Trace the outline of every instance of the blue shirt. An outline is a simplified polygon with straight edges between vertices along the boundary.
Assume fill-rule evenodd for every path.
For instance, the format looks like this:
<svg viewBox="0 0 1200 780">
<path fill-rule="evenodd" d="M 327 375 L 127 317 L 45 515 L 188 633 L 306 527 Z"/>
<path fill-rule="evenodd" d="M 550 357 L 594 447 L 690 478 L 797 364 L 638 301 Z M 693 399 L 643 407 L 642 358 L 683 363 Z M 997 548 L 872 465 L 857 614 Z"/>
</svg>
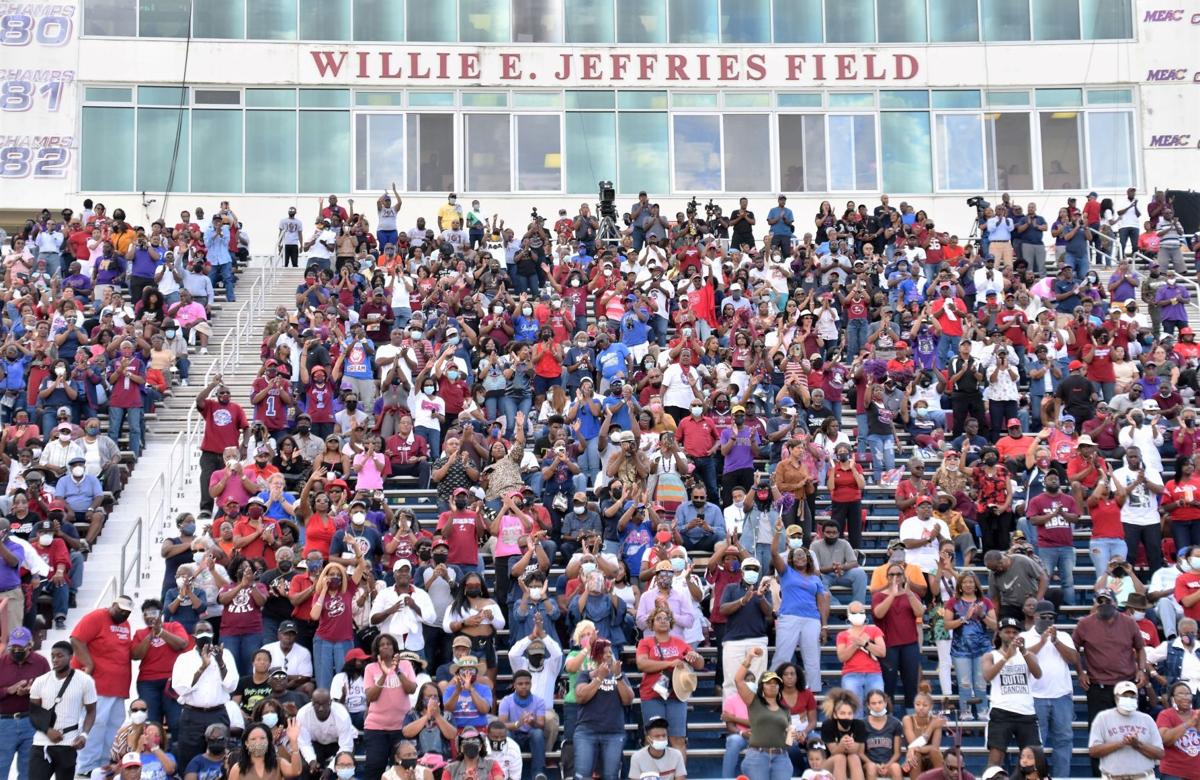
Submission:
<svg viewBox="0 0 1200 780">
<path fill-rule="evenodd" d="M 719 507 L 712 503 L 706 503 L 701 513 L 692 503 L 688 502 L 678 506 L 675 515 L 675 520 L 678 531 L 685 540 L 691 542 L 697 542 L 710 534 L 699 525 L 687 530 L 686 526 L 699 515 L 712 529 L 711 533 L 722 539 L 726 538 L 726 533 L 723 513 Z"/>
<path fill-rule="evenodd" d="M 82 512 L 89 508 L 95 498 L 103 494 L 104 490 L 98 479 L 94 476 L 87 474 L 78 482 L 68 473 L 59 479 L 55 487 L 55 495 L 64 501 L 73 512 Z"/>
<path fill-rule="evenodd" d="M 617 342 L 612 344 L 597 356 L 597 362 L 601 370 L 603 378 L 610 381 L 619 373 L 625 372 L 628 359 L 630 355 L 630 349 L 623 343 Z M 628 429 L 628 423 L 624 426 Z"/>
<path fill-rule="evenodd" d="M 781 586 L 781 600 L 780 615 L 789 615 L 803 618 L 820 619 L 820 614 L 817 604 L 818 595 L 827 592 L 824 583 L 819 575 L 810 575 L 799 572 L 789 565 L 778 579 Z"/>
<path fill-rule="evenodd" d="M 229 252 L 230 230 L 227 225 L 223 225 L 220 230 L 216 230 L 210 225 L 204 232 L 204 242 L 207 249 L 207 259 L 211 265 L 216 266 L 232 263 L 232 258 Z"/>
<path fill-rule="evenodd" d="M 287 513 L 283 507 L 282 501 L 271 501 L 269 491 L 265 490 L 259 493 L 258 497 L 268 502 L 267 509 L 264 516 L 277 520 L 295 520 L 294 516 Z M 281 498 L 291 504 L 295 505 L 297 501 L 297 496 L 293 493 L 284 491 Z"/>
<path fill-rule="evenodd" d="M 454 722 L 458 727 L 473 726 L 481 728 L 486 725 L 493 698 L 492 691 L 490 687 L 477 682 L 473 686 L 475 693 L 488 704 L 488 710 L 482 713 L 476 708 L 473 697 L 466 690 L 459 695 L 453 712 Z M 443 695 L 443 705 L 448 703 L 450 699 L 459 689 L 456 682 L 452 682 L 446 689 Z"/>
<path fill-rule="evenodd" d="M 636 311 L 626 312 L 623 316 L 621 322 L 622 343 L 629 347 L 639 346 L 647 343 L 648 337 L 648 326 L 640 315 L 647 310 L 643 306 Z"/>
<path fill-rule="evenodd" d="M 793 232 L 792 224 L 794 224 L 794 218 L 793 213 L 790 208 L 776 206 L 769 211 L 768 216 L 768 221 L 781 217 L 783 218 L 770 226 L 770 232 L 774 235 L 791 236 Z"/>
<path fill-rule="evenodd" d="M 200 754 L 191 759 L 183 774 L 195 774 L 198 780 L 220 780 L 224 777 L 223 766 L 223 760 L 214 760 L 210 759 L 204 754 Z"/>
<path fill-rule="evenodd" d="M 617 396 L 604 397 L 603 405 L 606 409 L 620 406 L 619 410 L 613 413 L 611 428 L 630 430 L 632 429 L 630 416 L 628 406 L 624 405 L 624 401 L 623 397 Z"/>
<path fill-rule="evenodd" d="M 1025 231 L 1019 234 L 1022 241 L 1035 244 L 1043 244 L 1044 233 L 1047 228 L 1047 224 L 1044 218 L 1037 214 L 1031 218 L 1027 216 L 1022 217 L 1017 224 L 1020 225 L 1028 225 Z"/>
<path fill-rule="evenodd" d="M 537 340 L 537 336 L 540 326 L 537 319 L 532 316 L 527 317 L 523 314 L 517 316 L 514 321 L 514 341 L 533 343 Z"/>
<path fill-rule="evenodd" d="M 17 589 L 21 586 L 19 571 L 21 565 L 25 559 L 24 548 L 11 539 L 5 539 L 2 543 L 16 559 L 17 567 L 10 567 L 4 560 L 0 558 L 0 592 Z"/>
<path fill-rule="evenodd" d="M 993 217 L 987 221 L 986 226 L 989 239 L 998 242 L 1011 240 L 1013 226 L 1013 220 L 1008 217 Z"/>
</svg>

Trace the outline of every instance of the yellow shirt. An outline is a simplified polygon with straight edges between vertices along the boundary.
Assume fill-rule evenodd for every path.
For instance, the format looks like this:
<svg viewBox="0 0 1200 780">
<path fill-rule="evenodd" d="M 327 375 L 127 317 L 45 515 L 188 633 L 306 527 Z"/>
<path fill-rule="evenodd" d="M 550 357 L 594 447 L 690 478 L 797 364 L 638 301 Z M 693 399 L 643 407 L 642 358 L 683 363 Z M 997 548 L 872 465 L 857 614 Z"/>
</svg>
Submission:
<svg viewBox="0 0 1200 780">
<path fill-rule="evenodd" d="M 872 593 L 882 590 L 887 587 L 887 575 L 888 563 L 875 567 L 870 578 L 869 589 Z M 923 587 L 929 587 L 926 578 L 918 564 L 906 563 L 905 568 L 910 585 L 915 585 Z"/>
<path fill-rule="evenodd" d="M 447 202 L 440 207 L 438 211 L 438 222 L 440 230 L 446 230 L 451 229 L 452 221 L 458 219 L 461 224 L 462 217 L 458 206 Z"/>
</svg>

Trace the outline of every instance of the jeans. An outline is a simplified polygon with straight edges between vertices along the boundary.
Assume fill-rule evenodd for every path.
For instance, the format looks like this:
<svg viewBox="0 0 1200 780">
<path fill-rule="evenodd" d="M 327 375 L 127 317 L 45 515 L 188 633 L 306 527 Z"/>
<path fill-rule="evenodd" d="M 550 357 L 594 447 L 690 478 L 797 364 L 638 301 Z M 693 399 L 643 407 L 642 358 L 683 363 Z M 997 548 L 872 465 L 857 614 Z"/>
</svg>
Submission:
<svg viewBox="0 0 1200 780">
<path fill-rule="evenodd" d="M 173 740 L 177 739 L 179 719 L 181 708 L 177 698 L 173 698 L 166 695 L 169 678 L 158 680 L 138 680 L 136 684 L 137 696 L 147 703 L 147 719 L 152 722 L 166 723 Z"/>
<path fill-rule="evenodd" d="M 1074 547 L 1044 547 L 1039 547 L 1039 554 L 1047 570 L 1048 576 L 1052 577 L 1057 571 L 1059 575 L 1063 594 L 1063 604 L 1068 605 L 1075 605 L 1074 575 L 1073 571 L 1076 564 L 1076 552 Z"/>
<path fill-rule="evenodd" d="M 959 717 L 970 712 L 969 698 L 980 698 L 980 703 L 976 705 L 976 712 L 981 715 L 988 709 L 988 685 L 983 676 L 982 657 L 966 657 L 952 656 L 956 676 L 958 680 Z"/>
<path fill-rule="evenodd" d="M 8 777 L 10 773 L 14 757 L 18 760 L 16 776 L 19 780 L 26 780 L 28 773 L 30 746 L 35 732 L 29 718 L 24 718 L 0 720 L 0 775 Z"/>
<path fill-rule="evenodd" d="M 858 355 L 866 341 L 868 326 L 868 320 L 865 318 L 853 318 L 848 320 L 846 335 L 846 356 L 851 359 L 855 356 Z"/>
<path fill-rule="evenodd" d="M 875 483 L 879 484 L 883 471 L 895 469 L 895 442 L 894 437 L 890 435 L 868 434 L 867 438 L 872 454 L 872 473 Z"/>
<path fill-rule="evenodd" d="M 1118 247 L 1122 254 L 1133 255 L 1138 249 L 1138 243 L 1140 235 L 1140 230 L 1136 227 L 1123 227 L 1118 230 Z M 1127 240 L 1129 245 L 1129 250 L 1125 249 Z"/>
<path fill-rule="evenodd" d="M 585 450 L 577 457 L 577 463 L 587 480 L 589 486 L 594 484 L 597 475 L 601 469 L 603 464 L 598 447 L 599 441 L 598 436 L 585 441 Z"/>
<path fill-rule="evenodd" d="M 84 748 L 78 752 L 77 767 L 80 774 L 88 774 L 98 767 L 108 762 L 109 753 L 118 731 L 125 721 L 125 697 L 98 696 L 94 724 L 89 734 L 89 738 Z"/>
<path fill-rule="evenodd" d="M 722 764 L 722 777 L 733 778 L 738 775 L 737 770 L 742 751 L 748 746 L 748 740 L 740 733 L 725 734 L 725 746 Z"/>
<path fill-rule="evenodd" d="M 143 424 L 143 411 L 141 407 L 132 408 L 110 407 L 109 412 L 110 421 L 109 428 L 109 437 L 117 441 L 124 421 L 128 419 L 130 448 L 136 456 L 140 456 L 142 448 Z"/>
<path fill-rule="evenodd" d="M 1089 264 L 1087 259 L 1086 252 L 1082 255 L 1076 255 L 1067 250 L 1062 257 L 1062 263 L 1073 268 L 1075 272 L 1075 278 L 1080 279 L 1084 278 L 1088 272 Z"/>
<path fill-rule="evenodd" d="M 939 336 L 937 346 L 937 365 L 942 368 L 947 367 L 951 359 L 958 354 L 959 344 L 961 340 L 961 336 L 952 336 L 943 334 Z"/>
<path fill-rule="evenodd" d="M 332 642 L 315 635 L 313 642 L 313 659 L 316 687 L 328 689 L 336 672 L 341 666 L 346 654 L 351 650 L 354 644 L 352 640 Z"/>
<path fill-rule="evenodd" d="M 856 413 L 856 448 L 857 454 L 860 459 L 866 455 L 868 445 L 867 434 L 868 419 L 866 413 Z"/>
<path fill-rule="evenodd" d="M 231 261 L 230 263 L 212 266 L 209 276 L 215 293 L 215 289 L 219 281 L 223 281 L 225 286 L 226 302 L 236 302 L 235 290 L 235 280 L 233 272 L 233 265 Z"/>
<path fill-rule="evenodd" d="M 867 693 L 874 690 L 883 690 L 884 684 L 882 674 L 878 672 L 872 673 L 855 672 L 842 674 L 841 687 L 854 693 L 860 703 L 856 717 L 863 717 L 864 715 Z"/>
<path fill-rule="evenodd" d="M 883 666 L 884 674 L 884 690 L 889 699 L 895 699 L 898 679 L 903 688 L 905 708 L 912 709 L 920 678 L 921 656 L 919 643 L 888 646 Z"/>
<path fill-rule="evenodd" d="M 820 693 L 822 686 L 820 671 L 820 621 L 815 618 L 806 618 L 793 615 L 782 615 L 778 618 L 776 637 L 776 650 L 770 669 L 775 670 L 785 663 L 792 662 L 799 646 L 801 656 L 805 683 L 814 694 Z"/>
<path fill-rule="evenodd" d="M 1103 572 L 1115 555 L 1124 561 L 1127 557 L 1128 548 L 1124 539 L 1112 538 L 1103 538 L 1093 537 L 1089 544 L 1089 554 L 1096 572 Z"/>
<path fill-rule="evenodd" d="M 1070 769 L 1073 741 L 1072 725 L 1074 710 L 1071 694 L 1055 698 L 1034 698 L 1035 710 L 1044 747 L 1048 749 L 1046 758 L 1048 762 L 1051 776 L 1063 778 L 1071 775 Z"/>
<path fill-rule="evenodd" d="M 708 496 L 715 497 L 719 495 L 719 487 L 717 477 L 717 463 L 715 455 L 701 458 L 689 458 L 695 467 L 696 474 L 704 484 L 706 488 Z"/>
<path fill-rule="evenodd" d="M 38 587 L 38 594 L 50 594 L 52 601 L 52 613 L 55 618 L 67 616 L 69 607 L 69 598 L 70 586 L 66 581 L 61 585 L 54 585 L 48 578 Z"/>
<path fill-rule="evenodd" d="M 527 293 L 532 297 L 540 290 L 541 284 L 540 276 L 536 272 L 531 274 L 517 274 L 513 281 L 515 290 L 518 295 L 522 293 Z"/>
<path fill-rule="evenodd" d="M 575 769 L 575 780 L 591 780 L 599 758 L 600 777 L 604 780 L 620 780 L 625 735 L 623 731 L 615 733 L 597 733 L 585 726 L 575 728 L 573 740 Z"/>
<path fill-rule="evenodd" d="M 792 777 L 793 769 L 791 760 L 787 753 L 771 754 L 753 749 L 749 749 L 742 763 L 743 773 L 749 780 L 788 780 Z"/>
<path fill-rule="evenodd" d="M 1172 520 L 1170 524 L 1170 529 L 1172 537 L 1175 543 L 1176 551 L 1188 546 L 1195 546 L 1200 545 L 1200 521 L 1185 521 L 1181 522 Z"/>
<path fill-rule="evenodd" d="M 544 773 L 545 767 L 546 740 L 544 730 L 535 726 L 527 732 L 515 731 L 510 735 L 523 751 L 528 750 L 531 755 L 531 777 Z"/>
<path fill-rule="evenodd" d="M 441 442 L 441 429 L 421 426 L 414 426 L 414 432 L 426 438 L 429 445 L 431 456 L 431 460 L 435 460 L 440 456 L 441 452 L 440 448 Z"/>
<path fill-rule="evenodd" d="M 822 578 L 827 588 L 834 586 L 848 586 L 852 589 L 851 600 L 866 603 L 867 583 L 867 577 L 862 567 L 857 566 L 840 575 L 830 574 L 823 574 Z"/>
<path fill-rule="evenodd" d="M 253 669 L 253 655 L 262 645 L 263 634 L 259 632 L 250 634 L 238 635 L 222 634 L 221 641 L 224 646 L 232 655 L 239 671 Z"/>
<path fill-rule="evenodd" d="M 532 397 L 518 398 L 507 396 L 501 397 L 501 408 L 506 422 L 505 435 L 510 438 L 514 438 L 516 412 L 521 411 L 528 419 L 532 405 Z"/>
</svg>

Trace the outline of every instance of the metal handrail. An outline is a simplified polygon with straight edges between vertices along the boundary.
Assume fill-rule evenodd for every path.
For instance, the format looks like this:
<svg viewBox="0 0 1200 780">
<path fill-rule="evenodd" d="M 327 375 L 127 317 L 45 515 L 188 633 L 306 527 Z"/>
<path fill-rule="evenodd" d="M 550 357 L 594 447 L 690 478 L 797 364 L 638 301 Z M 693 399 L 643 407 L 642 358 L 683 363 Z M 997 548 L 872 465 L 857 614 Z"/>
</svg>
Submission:
<svg viewBox="0 0 1200 780">
<path fill-rule="evenodd" d="M 119 595 L 128 595 L 126 588 L 131 571 L 137 572 L 137 576 L 135 580 L 135 591 L 140 588 L 143 563 L 142 558 L 144 548 L 142 536 L 143 524 L 143 518 L 139 517 L 122 544 L 120 552 L 120 568 L 118 576 L 117 591 Z M 135 540 L 137 545 L 136 552 L 131 564 L 128 555 L 129 544 Z M 98 606 L 102 606 L 105 602 L 102 600 Z"/>
</svg>

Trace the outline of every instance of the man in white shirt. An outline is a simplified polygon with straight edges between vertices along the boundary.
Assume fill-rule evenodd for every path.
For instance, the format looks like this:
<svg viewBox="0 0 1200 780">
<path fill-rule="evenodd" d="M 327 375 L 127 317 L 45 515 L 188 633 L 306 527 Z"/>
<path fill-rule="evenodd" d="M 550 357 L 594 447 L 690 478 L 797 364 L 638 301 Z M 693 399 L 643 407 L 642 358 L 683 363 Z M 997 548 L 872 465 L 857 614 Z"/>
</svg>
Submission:
<svg viewBox="0 0 1200 780">
<path fill-rule="evenodd" d="M 78 751 L 85 746 L 95 720 L 98 699 L 94 679 L 83 671 L 70 669 L 73 652 L 72 645 L 64 640 L 54 644 L 50 652 L 51 670 L 34 679 L 28 689 L 29 702 L 52 710 L 55 716 L 55 724 L 51 731 L 57 739 L 52 741 L 49 732 L 34 731 L 28 771 L 30 776 L 42 778 L 74 776 Z M 26 776 L 26 767 L 19 768 L 19 776 Z"/>
<path fill-rule="evenodd" d="M 990 255 L 985 258 L 984 267 L 974 271 L 973 278 L 976 289 L 976 301 L 983 300 L 990 291 L 1001 296 L 1005 283 L 1005 275 L 995 267 L 995 259 Z"/>
<path fill-rule="evenodd" d="M 1184 566 L 1190 566 L 1187 562 L 1187 548 L 1177 551 L 1177 559 L 1174 565 L 1166 565 L 1154 571 L 1147 587 L 1147 596 L 1150 600 L 1162 626 L 1164 638 L 1169 639 L 1177 635 L 1177 623 L 1183 616 L 1182 608 L 1174 597 L 1175 583 Z"/>
<path fill-rule="evenodd" d="M 1117 211 L 1118 246 L 1122 254 L 1126 254 L 1125 246 L 1127 238 L 1129 242 L 1128 256 L 1137 251 L 1141 222 L 1141 213 L 1139 208 L 1136 188 L 1130 187 L 1126 190 L 1127 204 Z"/>
<path fill-rule="evenodd" d="M 1163 464 L 1159 450 L 1164 444 L 1164 424 L 1159 412 L 1158 402 L 1151 397 L 1143 401 L 1140 409 L 1131 409 L 1126 415 L 1127 424 L 1118 431 L 1118 439 L 1120 446 L 1127 448 L 1133 447 L 1138 449 L 1147 468 L 1161 474 Z"/>
<path fill-rule="evenodd" d="M 1052 777 L 1069 777 L 1073 739 L 1072 725 L 1074 714 L 1074 706 L 1072 701 L 1073 685 L 1071 670 L 1077 663 L 1078 655 L 1070 635 L 1055 628 L 1056 610 L 1051 602 L 1043 600 L 1036 604 L 1034 628 L 1024 632 L 1020 636 L 1029 652 L 1036 657 L 1042 672 L 1041 677 L 1030 680 L 1030 690 L 1033 696 L 1035 710 L 1044 747 L 1051 749 L 1048 756 Z"/>
<path fill-rule="evenodd" d="M 512 671 L 527 670 L 532 674 L 532 693 L 548 703 L 554 701 L 556 683 L 563 664 L 563 654 L 559 643 L 538 624 L 532 632 L 512 645 L 508 654 Z M 546 750 L 553 750 L 559 733 L 560 725 L 557 713 L 551 706 L 546 706 L 544 727 Z"/>
<path fill-rule="evenodd" d="M 917 514 L 901 523 L 899 540 L 904 543 L 906 550 L 905 558 L 906 562 L 919 566 L 923 572 L 930 573 L 936 570 L 940 545 L 950 540 L 950 532 L 944 521 L 932 517 L 932 499 L 926 495 L 918 498 L 916 506 Z"/>
<path fill-rule="evenodd" d="M 288 687 L 293 689 L 311 681 L 314 675 L 311 651 L 296 642 L 299 628 L 295 620 L 284 620 L 280 624 L 277 634 L 278 641 L 267 644 L 261 648 L 271 653 L 270 667 L 284 669 L 288 675 Z"/>
<path fill-rule="evenodd" d="M 280 220 L 278 227 L 277 249 L 284 255 L 284 266 L 298 267 L 299 252 L 303 230 L 303 223 L 296 218 L 296 206 L 288 207 L 288 217 Z"/>
<path fill-rule="evenodd" d="M 1141 451 L 1136 447 L 1131 447 L 1126 450 L 1124 466 L 1113 472 L 1113 479 L 1120 494 L 1126 495 L 1120 511 L 1131 558 L 1139 541 L 1144 543 L 1150 570 L 1155 571 L 1162 566 L 1160 518 L 1158 509 L 1159 497 L 1163 492 L 1164 486 L 1160 473 L 1143 462 Z"/>
<path fill-rule="evenodd" d="M 1100 711 L 1091 724 L 1088 740 L 1094 770 L 1098 761 L 1098 773 L 1105 778 L 1153 778 L 1156 762 L 1163 757 L 1164 750 L 1161 735 L 1153 719 L 1138 710 L 1138 686 L 1131 681 L 1120 681 L 1114 687 L 1116 707 Z"/>
<path fill-rule="evenodd" d="M 307 253 L 307 265 L 315 264 L 323 270 L 329 270 L 336 242 L 336 235 L 329 219 L 323 219 L 309 241 L 305 243 L 304 249 Z"/>
<path fill-rule="evenodd" d="M 297 712 L 296 719 L 299 729 L 298 746 L 309 776 L 314 778 L 320 776 L 321 771 L 331 758 L 341 751 L 353 752 L 357 732 L 346 709 L 342 704 L 332 701 L 329 691 L 319 687 L 313 694 L 312 701 Z"/>
<path fill-rule="evenodd" d="M 380 628 L 380 632 L 394 636 L 400 644 L 400 649 L 423 653 L 425 647 L 424 626 L 439 626 L 432 601 L 427 593 L 414 585 L 412 579 L 412 564 L 408 559 L 400 558 L 393 566 L 395 585 L 379 592 L 374 601 L 370 618 L 371 624 Z"/>
<path fill-rule="evenodd" d="M 214 633 L 211 623 L 202 620 L 196 624 L 193 634 L 195 641 L 194 649 L 177 657 L 172 672 L 171 683 L 182 709 L 179 722 L 178 746 L 176 757 L 185 767 L 194 756 L 206 751 L 205 730 L 213 723 L 229 724 L 225 706 L 240 680 L 232 652 L 213 643 Z"/>
</svg>

